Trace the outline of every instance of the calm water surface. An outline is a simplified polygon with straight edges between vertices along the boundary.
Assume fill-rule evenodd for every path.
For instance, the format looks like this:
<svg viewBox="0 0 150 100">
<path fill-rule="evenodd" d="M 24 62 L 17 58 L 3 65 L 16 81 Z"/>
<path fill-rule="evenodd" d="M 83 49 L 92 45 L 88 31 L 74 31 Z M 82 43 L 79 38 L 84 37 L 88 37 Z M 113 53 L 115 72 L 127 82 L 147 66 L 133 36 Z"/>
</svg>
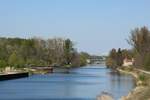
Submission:
<svg viewBox="0 0 150 100">
<path fill-rule="evenodd" d="M 109 68 L 108 70 L 105 66 L 99 65 L 101 66 L 88 66 L 80 68 L 72 69 L 71 69 L 69 74 L 61 73 L 56 73 L 45 75 L 34 75 L 27 78 L 23 78 L 14 80 L 4 81 L 0 81 L 0 100 L 95 100 L 97 95 L 104 91 L 111 93 L 114 97 L 117 100 L 121 97 L 121 96 L 129 94 L 127 93 L 134 88 L 134 81 L 132 76 L 128 75 L 123 75 L 115 73 L 113 73 Z"/>
</svg>

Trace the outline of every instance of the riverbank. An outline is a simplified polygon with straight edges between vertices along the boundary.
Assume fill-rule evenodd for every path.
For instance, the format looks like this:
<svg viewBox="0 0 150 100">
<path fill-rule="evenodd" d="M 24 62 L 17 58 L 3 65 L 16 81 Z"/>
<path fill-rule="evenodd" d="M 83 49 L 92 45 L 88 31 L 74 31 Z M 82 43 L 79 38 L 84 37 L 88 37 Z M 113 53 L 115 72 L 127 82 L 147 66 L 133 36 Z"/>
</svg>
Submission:
<svg viewBox="0 0 150 100">
<path fill-rule="evenodd" d="M 30 76 L 29 75 L 29 73 L 27 72 L 23 72 L 19 73 L 14 73 L 4 74 L 0 74 L 0 81 L 8 80 L 21 78 L 26 77 Z"/>
<path fill-rule="evenodd" d="M 48 65 L 48 67 L 42 66 L 38 67 L 34 67 L 26 68 L 20 68 L 10 67 L 0 68 L 0 75 L 5 75 L 10 74 L 21 73 L 28 72 L 30 74 L 43 74 L 52 73 L 53 71 L 53 67 L 49 67 Z"/>
<path fill-rule="evenodd" d="M 120 100 L 150 100 L 150 94 L 149 96 L 150 90 L 150 74 L 145 71 L 136 69 L 137 68 L 129 67 L 121 67 L 123 68 L 118 68 L 117 70 L 122 73 L 129 74 L 130 74 L 134 77 L 136 82 L 136 86 L 127 96 L 123 96 Z"/>
<path fill-rule="evenodd" d="M 29 75 L 29 71 L 28 71 L 24 69 L 11 67 L 7 67 L 3 68 L 0 68 L 0 81 L 7 80 L 15 79 L 19 78 L 28 77 Z"/>
</svg>

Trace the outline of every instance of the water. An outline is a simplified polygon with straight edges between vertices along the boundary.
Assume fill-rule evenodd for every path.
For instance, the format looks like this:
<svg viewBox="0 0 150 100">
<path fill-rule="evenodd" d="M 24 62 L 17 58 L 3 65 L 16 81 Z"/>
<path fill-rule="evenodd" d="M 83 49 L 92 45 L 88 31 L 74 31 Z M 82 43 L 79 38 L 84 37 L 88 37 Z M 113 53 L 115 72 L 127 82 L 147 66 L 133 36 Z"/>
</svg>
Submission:
<svg viewBox="0 0 150 100">
<path fill-rule="evenodd" d="M 88 66 L 80 68 L 72 69 L 71 69 L 69 74 L 61 73 L 56 73 L 45 75 L 34 75 L 27 78 L 15 79 L 17 80 L 1 81 L 0 84 L 0 100 L 95 100 L 97 95 L 104 91 L 111 93 L 114 97 L 117 100 L 121 97 L 121 96 L 129 94 L 127 93 L 134 88 L 134 81 L 132 76 L 128 75 L 123 75 L 115 73 L 114 73 L 109 69 L 108 69 L 104 66 Z"/>
</svg>

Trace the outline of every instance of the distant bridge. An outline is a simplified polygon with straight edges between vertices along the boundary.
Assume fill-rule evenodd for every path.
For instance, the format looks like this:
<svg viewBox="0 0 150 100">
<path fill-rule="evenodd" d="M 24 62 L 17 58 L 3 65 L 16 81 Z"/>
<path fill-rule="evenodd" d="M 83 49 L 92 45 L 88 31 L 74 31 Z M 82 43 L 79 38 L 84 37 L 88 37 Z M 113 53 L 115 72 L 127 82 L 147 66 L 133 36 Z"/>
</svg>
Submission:
<svg viewBox="0 0 150 100">
<path fill-rule="evenodd" d="M 106 57 L 102 56 L 90 56 L 89 59 L 88 59 L 90 64 L 104 64 L 105 62 Z"/>
</svg>

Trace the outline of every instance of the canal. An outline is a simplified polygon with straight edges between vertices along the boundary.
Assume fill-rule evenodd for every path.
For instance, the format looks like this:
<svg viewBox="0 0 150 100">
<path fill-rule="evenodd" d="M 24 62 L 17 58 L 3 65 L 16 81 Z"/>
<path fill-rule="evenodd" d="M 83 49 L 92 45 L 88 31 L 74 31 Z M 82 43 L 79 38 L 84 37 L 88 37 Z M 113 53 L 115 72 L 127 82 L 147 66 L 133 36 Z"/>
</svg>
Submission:
<svg viewBox="0 0 150 100">
<path fill-rule="evenodd" d="M 118 100 L 121 96 L 126 95 L 134 88 L 134 80 L 132 76 L 128 75 L 124 75 L 114 72 L 102 65 L 96 66 L 88 66 L 74 69 L 70 69 L 69 73 L 56 73 L 44 75 L 33 75 L 29 77 L 25 78 L 18 79 L 5 81 L 0 81 L 0 100 L 95 100 L 97 95 L 101 94 L 103 91 L 111 93 L 115 99 L 116 100 Z"/>
</svg>

